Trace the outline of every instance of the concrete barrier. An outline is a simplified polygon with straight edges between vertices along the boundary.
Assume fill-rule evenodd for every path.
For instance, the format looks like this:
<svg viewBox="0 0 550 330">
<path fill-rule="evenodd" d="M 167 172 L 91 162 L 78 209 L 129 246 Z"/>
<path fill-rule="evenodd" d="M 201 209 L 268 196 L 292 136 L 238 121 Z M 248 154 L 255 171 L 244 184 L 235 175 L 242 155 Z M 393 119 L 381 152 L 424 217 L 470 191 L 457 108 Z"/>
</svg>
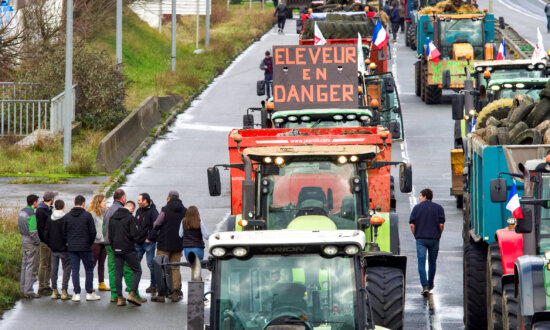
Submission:
<svg viewBox="0 0 550 330">
<path fill-rule="evenodd" d="M 96 159 L 96 168 L 100 171 L 104 171 L 109 173 L 118 168 L 147 137 L 153 128 L 158 125 L 163 113 L 169 111 L 181 99 L 177 95 L 159 97 L 151 96 L 147 98 L 135 109 L 116 127 L 102 139 L 99 144 Z"/>
</svg>

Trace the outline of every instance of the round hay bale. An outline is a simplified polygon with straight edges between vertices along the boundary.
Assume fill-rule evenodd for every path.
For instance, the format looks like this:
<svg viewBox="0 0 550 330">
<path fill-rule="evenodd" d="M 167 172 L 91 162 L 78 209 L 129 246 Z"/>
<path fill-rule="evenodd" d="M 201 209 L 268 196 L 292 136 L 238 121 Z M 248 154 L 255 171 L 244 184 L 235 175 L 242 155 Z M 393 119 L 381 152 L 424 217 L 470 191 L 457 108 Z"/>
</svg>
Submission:
<svg viewBox="0 0 550 330">
<path fill-rule="evenodd" d="M 510 98 L 506 99 L 501 99 L 490 103 L 482 109 L 479 113 L 477 118 L 476 129 L 485 127 L 487 119 L 491 116 L 499 120 L 507 117 L 513 103 L 513 99 Z"/>
<path fill-rule="evenodd" d="M 524 122 L 519 122 L 509 131 L 510 141 L 512 141 L 522 132 L 528 129 L 528 127 L 526 123 Z"/>
</svg>

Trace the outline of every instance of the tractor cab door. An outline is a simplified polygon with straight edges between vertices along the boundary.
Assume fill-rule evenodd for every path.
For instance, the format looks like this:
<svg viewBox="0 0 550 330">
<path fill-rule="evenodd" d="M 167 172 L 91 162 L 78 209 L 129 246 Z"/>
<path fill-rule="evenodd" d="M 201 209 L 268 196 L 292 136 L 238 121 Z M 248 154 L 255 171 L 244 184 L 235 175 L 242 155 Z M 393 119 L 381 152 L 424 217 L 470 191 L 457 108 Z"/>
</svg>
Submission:
<svg viewBox="0 0 550 330">
<path fill-rule="evenodd" d="M 371 105 L 373 100 L 377 99 L 379 105 L 378 110 L 380 117 L 380 124 L 390 130 L 393 141 L 402 141 L 404 138 L 404 134 L 402 112 L 397 89 L 393 75 L 391 72 L 377 74 L 364 77 L 365 90 L 367 91 L 366 96 L 366 104 Z"/>
</svg>

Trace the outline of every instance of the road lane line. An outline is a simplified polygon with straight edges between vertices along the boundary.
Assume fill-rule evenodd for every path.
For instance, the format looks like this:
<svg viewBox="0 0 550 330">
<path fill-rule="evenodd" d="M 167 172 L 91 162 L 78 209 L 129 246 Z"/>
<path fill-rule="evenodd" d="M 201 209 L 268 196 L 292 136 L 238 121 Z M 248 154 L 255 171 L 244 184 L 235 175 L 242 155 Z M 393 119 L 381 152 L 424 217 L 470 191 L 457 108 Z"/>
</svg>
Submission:
<svg viewBox="0 0 550 330">
<path fill-rule="evenodd" d="M 543 19 L 538 16 L 526 13 L 526 12 L 523 8 L 519 7 L 514 4 L 508 3 L 502 0 L 498 0 L 498 2 L 507 7 L 515 11 L 524 15 L 532 18 L 542 22 L 546 22 L 547 21 Z"/>
</svg>

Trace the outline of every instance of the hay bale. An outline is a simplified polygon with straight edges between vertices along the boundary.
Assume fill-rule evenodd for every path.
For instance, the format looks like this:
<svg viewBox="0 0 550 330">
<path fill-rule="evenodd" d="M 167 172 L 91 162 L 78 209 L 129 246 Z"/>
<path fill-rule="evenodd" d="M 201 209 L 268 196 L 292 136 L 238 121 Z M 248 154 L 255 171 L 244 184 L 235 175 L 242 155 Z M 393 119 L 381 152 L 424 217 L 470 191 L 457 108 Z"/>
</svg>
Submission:
<svg viewBox="0 0 550 330">
<path fill-rule="evenodd" d="M 491 116 L 499 120 L 506 118 L 512 107 L 513 99 L 510 98 L 506 99 L 501 99 L 490 103 L 482 109 L 477 118 L 476 129 L 482 128 L 486 126 L 487 119 Z"/>
<path fill-rule="evenodd" d="M 436 14 L 449 13 L 469 14 L 474 13 L 482 13 L 482 11 L 462 2 L 463 1 L 459 1 L 451 0 L 453 1 L 446 0 L 448 1 L 443 1 L 438 3 L 434 6 L 425 7 L 418 12 L 422 15 L 431 15 L 434 10 Z"/>
</svg>

